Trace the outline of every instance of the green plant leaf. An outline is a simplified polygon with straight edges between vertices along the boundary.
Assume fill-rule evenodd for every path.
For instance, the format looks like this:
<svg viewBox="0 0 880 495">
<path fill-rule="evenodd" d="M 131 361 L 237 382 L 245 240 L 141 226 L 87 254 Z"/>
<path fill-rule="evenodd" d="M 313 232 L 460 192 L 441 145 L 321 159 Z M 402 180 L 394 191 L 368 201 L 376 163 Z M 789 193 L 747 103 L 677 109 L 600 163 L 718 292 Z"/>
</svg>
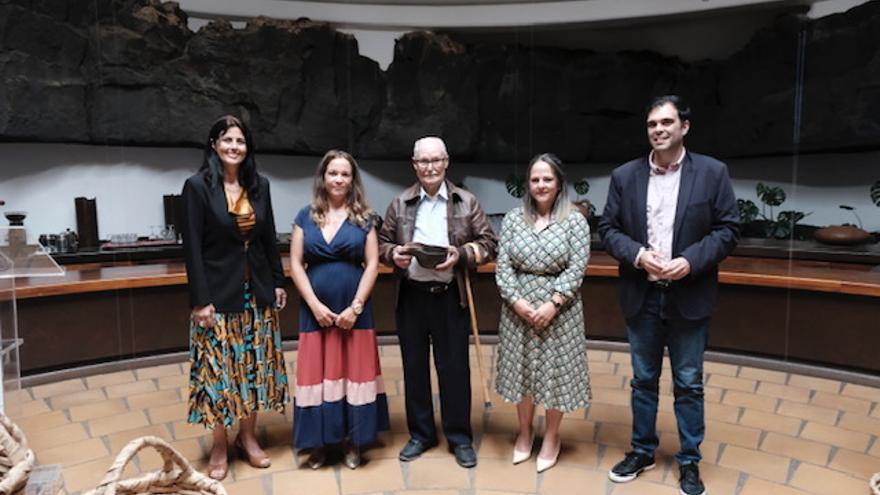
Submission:
<svg viewBox="0 0 880 495">
<path fill-rule="evenodd" d="M 760 200 L 767 205 L 773 207 L 781 205 L 786 200 L 786 195 L 783 189 L 778 186 L 774 186 L 770 187 L 760 182 L 756 186 L 756 193 Z"/>
<path fill-rule="evenodd" d="M 741 221 L 743 223 L 750 223 L 755 221 L 759 213 L 759 209 L 758 208 L 753 201 L 744 199 L 737 199 L 737 206 L 739 210 Z"/>
<path fill-rule="evenodd" d="M 880 206 L 880 180 L 878 180 L 870 187 L 870 196 L 872 201 L 876 206 Z"/>
<path fill-rule="evenodd" d="M 525 176 L 511 173 L 507 177 L 505 183 L 506 188 L 509 194 L 516 198 L 522 198 L 525 193 Z"/>
<path fill-rule="evenodd" d="M 583 178 L 574 183 L 573 187 L 578 195 L 587 195 L 590 189 L 590 185 L 589 181 L 585 178 Z"/>
</svg>

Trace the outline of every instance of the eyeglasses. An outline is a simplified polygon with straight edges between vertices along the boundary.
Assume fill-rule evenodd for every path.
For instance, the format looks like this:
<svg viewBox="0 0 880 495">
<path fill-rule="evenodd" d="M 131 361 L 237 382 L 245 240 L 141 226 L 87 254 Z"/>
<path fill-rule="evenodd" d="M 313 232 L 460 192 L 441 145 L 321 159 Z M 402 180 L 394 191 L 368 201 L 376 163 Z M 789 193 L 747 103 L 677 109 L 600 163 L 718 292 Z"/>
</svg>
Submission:
<svg viewBox="0 0 880 495">
<path fill-rule="evenodd" d="M 420 159 L 413 159 L 413 163 L 420 169 L 426 169 L 430 167 L 438 167 L 447 162 L 449 157 L 440 157 L 442 158 Z"/>
</svg>

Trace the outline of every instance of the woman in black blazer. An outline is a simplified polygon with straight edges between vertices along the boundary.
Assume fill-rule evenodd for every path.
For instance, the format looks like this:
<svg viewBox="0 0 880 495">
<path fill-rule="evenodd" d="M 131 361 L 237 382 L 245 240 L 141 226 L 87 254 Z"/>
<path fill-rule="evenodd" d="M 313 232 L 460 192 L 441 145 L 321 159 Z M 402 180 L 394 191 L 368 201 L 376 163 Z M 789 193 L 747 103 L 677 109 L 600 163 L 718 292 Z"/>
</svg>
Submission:
<svg viewBox="0 0 880 495">
<path fill-rule="evenodd" d="M 191 306 L 190 339 L 190 388 L 188 421 L 212 429 L 214 442 L 209 462 L 209 477 L 222 480 L 228 472 L 226 430 L 239 420 L 241 428 L 234 444 L 253 467 L 266 468 L 272 464 L 255 438 L 256 410 L 271 409 L 283 412 L 288 400 L 288 385 L 277 313 L 286 305 L 285 279 L 276 242 L 276 233 L 268 180 L 257 173 L 252 140 L 245 124 L 235 116 L 223 116 L 215 122 L 210 130 L 201 170 L 186 181 L 183 190 L 184 215 L 183 238 Z"/>
</svg>

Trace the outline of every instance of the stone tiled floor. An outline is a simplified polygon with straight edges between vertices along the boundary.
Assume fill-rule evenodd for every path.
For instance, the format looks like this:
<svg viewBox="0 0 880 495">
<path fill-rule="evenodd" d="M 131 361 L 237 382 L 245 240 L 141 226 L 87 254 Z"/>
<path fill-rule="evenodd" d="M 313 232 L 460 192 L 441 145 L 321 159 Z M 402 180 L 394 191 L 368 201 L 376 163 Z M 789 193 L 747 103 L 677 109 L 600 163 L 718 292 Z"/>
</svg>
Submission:
<svg viewBox="0 0 880 495">
<path fill-rule="evenodd" d="M 534 459 L 514 467 L 509 461 L 516 424 L 515 407 L 492 394 L 490 410 L 483 410 L 476 364 L 472 356 L 474 392 L 473 421 L 480 464 L 473 470 L 460 469 L 442 445 L 412 463 L 400 463 L 395 457 L 407 438 L 403 408 L 401 363 L 397 346 L 381 346 L 383 371 L 387 385 L 393 430 L 382 435 L 380 444 L 364 453 L 367 462 L 354 472 L 336 463 L 315 472 L 302 466 L 306 455 L 297 456 L 291 447 L 291 414 L 261 413 L 259 432 L 273 460 L 273 468 L 258 471 L 237 460 L 225 484 L 231 495 L 346 494 L 372 493 L 426 495 L 530 493 L 624 495 L 676 494 L 677 469 L 671 457 L 678 447 L 668 367 L 664 373 L 658 426 L 660 433 L 659 468 L 628 484 L 616 485 L 606 480 L 606 471 L 622 456 L 629 443 L 629 357 L 624 352 L 590 351 L 588 357 L 595 401 L 589 410 L 567 415 L 563 425 L 563 448 L 558 465 L 544 474 L 536 474 Z M 870 494 L 867 479 L 880 468 L 880 389 L 780 372 L 711 362 L 706 364 L 707 431 L 702 472 L 712 495 Z M 67 494 L 76 493 L 96 485 L 123 444 L 140 435 L 154 435 L 167 440 L 202 469 L 211 439 L 202 428 L 185 424 L 187 364 L 181 363 L 93 376 L 29 388 L 8 395 L 7 409 L 28 436 L 40 464 L 61 464 Z M 127 469 L 128 474 L 159 468 L 159 456 L 143 451 Z M 485 362 L 492 363 L 494 346 L 484 346 Z M 286 353 L 292 372 L 296 352 Z"/>
</svg>

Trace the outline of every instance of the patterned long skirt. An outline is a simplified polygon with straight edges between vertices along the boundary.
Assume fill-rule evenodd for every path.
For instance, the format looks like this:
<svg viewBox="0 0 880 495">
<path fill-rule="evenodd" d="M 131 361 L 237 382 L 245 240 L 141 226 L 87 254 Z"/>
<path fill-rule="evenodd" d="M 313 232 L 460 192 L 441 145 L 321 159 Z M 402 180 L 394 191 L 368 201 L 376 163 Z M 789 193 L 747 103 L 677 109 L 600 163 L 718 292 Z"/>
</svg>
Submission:
<svg viewBox="0 0 880 495">
<path fill-rule="evenodd" d="M 257 308 L 255 299 L 245 284 L 245 311 L 238 313 L 216 313 L 214 328 L 205 328 L 190 322 L 190 386 L 188 422 L 203 425 L 210 430 L 219 425 L 227 427 L 261 409 L 283 412 L 289 400 L 288 381 L 281 345 L 281 334 L 278 325 L 278 311 L 273 307 Z"/>
</svg>

